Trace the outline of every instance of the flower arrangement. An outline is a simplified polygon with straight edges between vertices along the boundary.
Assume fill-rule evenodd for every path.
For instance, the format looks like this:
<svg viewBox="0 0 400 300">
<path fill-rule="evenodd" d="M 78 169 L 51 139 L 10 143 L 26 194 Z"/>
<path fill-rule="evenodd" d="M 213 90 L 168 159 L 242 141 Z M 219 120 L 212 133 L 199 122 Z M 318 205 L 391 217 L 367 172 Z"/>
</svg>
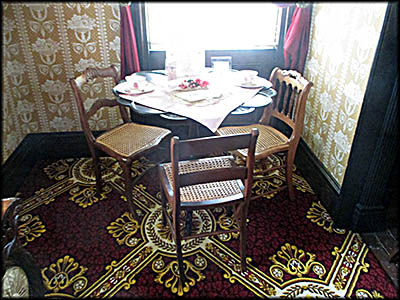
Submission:
<svg viewBox="0 0 400 300">
<path fill-rule="evenodd" d="M 179 88 L 184 89 L 188 89 L 203 88 L 207 88 L 207 87 L 209 84 L 209 82 L 198 79 L 200 78 L 195 79 L 196 80 L 190 79 L 184 80 L 183 83 L 179 84 Z"/>
</svg>

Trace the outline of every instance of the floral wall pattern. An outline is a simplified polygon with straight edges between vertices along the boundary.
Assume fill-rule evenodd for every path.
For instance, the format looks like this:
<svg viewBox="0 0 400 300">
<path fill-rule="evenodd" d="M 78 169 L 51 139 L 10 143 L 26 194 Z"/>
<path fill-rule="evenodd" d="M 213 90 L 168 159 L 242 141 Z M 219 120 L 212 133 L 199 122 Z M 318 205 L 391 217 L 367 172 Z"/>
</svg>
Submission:
<svg viewBox="0 0 400 300">
<path fill-rule="evenodd" d="M 118 2 L 42 2 L 30 2 L 24 3 L 2 2 L 2 34 L 3 38 L 2 57 L 2 165 L 28 133 L 72 131 L 81 130 L 78 113 L 68 79 L 75 77 L 88 66 L 106 66 L 114 64 L 120 67 L 120 19 Z M 106 129 L 119 123 L 119 114 L 116 109 L 111 109 L 96 116 L 96 129 Z M 89 97 L 87 102 L 102 95 L 112 97 L 112 81 L 103 90 L 102 86 L 94 84 L 86 92 Z"/>
<path fill-rule="evenodd" d="M 328 171 L 341 187 L 344 176 L 358 119 L 377 45 L 381 31 L 386 10 L 388 3 L 354 3 L 330 3 L 314 4 L 311 24 L 310 41 L 310 46 L 305 68 L 304 75 L 315 84 L 310 92 L 306 108 L 305 125 L 303 139 Z"/>
</svg>

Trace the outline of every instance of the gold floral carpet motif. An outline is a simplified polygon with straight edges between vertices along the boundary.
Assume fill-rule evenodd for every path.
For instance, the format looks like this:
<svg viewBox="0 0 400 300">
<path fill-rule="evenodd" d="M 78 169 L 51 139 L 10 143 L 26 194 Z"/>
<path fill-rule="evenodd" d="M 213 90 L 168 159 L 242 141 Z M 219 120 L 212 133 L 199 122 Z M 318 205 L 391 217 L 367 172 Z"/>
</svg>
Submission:
<svg viewBox="0 0 400 300">
<path fill-rule="evenodd" d="M 397 290 L 358 234 L 351 231 L 335 228 L 333 221 L 304 178 L 295 170 L 294 180 L 296 201 L 289 201 L 286 190 L 251 202 L 248 215 L 247 272 L 240 272 L 239 242 L 237 234 L 228 233 L 212 237 L 190 239 L 183 242 L 185 273 L 188 281 L 183 285 L 179 278 L 174 244 L 169 228 L 162 226 L 159 188 L 156 169 L 151 161 L 146 158 L 135 161 L 131 171 L 135 177 L 142 176 L 134 188 L 132 197 L 138 218 L 133 218 L 123 195 L 124 185 L 121 175 L 122 171 L 114 159 L 102 158 L 104 186 L 103 192 L 99 198 L 95 193 L 95 179 L 90 158 L 38 162 L 21 189 L 19 196 L 26 199 L 21 211 L 19 235 L 24 245 L 32 254 L 40 268 L 47 291 L 46 297 L 68 298 L 101 297 L 200 297 L 258 297 L 377 298 L 397 298 Z M 230 213 L 222 209 L 194 211 L 192 229 L 197 233 L 237 226 Z M 258 193 L 283 184 L 284 175 L 277 171 L 270 175 L 256 178 L 252 191 Z M 271 163 L 280 164 L 283 160 L 277 155 Z"/>
</svg>

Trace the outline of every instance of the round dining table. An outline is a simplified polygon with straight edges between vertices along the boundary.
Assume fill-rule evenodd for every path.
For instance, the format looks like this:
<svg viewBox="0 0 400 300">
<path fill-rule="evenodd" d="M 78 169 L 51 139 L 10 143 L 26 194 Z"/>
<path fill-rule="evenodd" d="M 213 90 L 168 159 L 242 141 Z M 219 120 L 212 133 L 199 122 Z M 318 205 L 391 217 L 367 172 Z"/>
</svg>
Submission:
<svg viewBox="0 0 400 300">
<path fill-rule="evenodd" d="M 118 96 L 117 101 L 121 104 L 127 106 L 130 110 L 131 120 L 136 123 L 162 127 L 170 130 L 176 135 L 183 139 L 200 137 L 214 135 L 214 133 L 206 127 L 199 123 L 187 117 L 141 105 L 129 100 L 119 97 L 120 93 L 114 88 L 113 91 L 116 96 Z M 221 126 L 238 125 L 245 125 L 255 123 L 259 120 L 263 112 L 264 108 L 272 102 L 272 97 L 276 95 L 276 92 L 272 87 L 263 88 L 253 97 L 242 104 L 232 111 L 222 122 Z M 152 71 L 146 71 L 136 72 L 135 74 L 144 76 L 147 81 L 155 83 L 166 80 L 166 74 L 164 70 L 156 70 Z M 125 81 L 124 78 L 121 82 Z"/>
</svg>

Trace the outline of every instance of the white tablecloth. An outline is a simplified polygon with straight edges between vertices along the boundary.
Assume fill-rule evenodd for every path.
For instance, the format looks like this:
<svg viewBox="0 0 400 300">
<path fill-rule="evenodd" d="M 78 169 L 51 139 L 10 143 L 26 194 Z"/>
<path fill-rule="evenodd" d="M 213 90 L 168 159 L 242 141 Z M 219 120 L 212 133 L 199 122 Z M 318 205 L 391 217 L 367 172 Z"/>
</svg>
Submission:
<svg viewBox="0 0 400 300">
<path fill-rule="evenodd" d="M 163 82 L 155 82 L 155 90 L 150 93 L 132 96 L 130 95 L 120 95 L 122 98 L 133 101 L 138 104 L 167 112 L 169 112 L 190 118 L 209 128 L 213 133 L 217 130 L 223 121 L 230 113 L 244 102 L 254 96 L 262 88 L 252 89 L 242 88 L 233 84 L 226 83 L 219 85 L 216 94 L 223 94 L 218 98 L 208 99 L 203 101 L 193 102 L 184 101 L 172 93 L 167 81 Z M 210 90 L 215 91 L 217 84 L 210 83 Z"/>
</svg>

